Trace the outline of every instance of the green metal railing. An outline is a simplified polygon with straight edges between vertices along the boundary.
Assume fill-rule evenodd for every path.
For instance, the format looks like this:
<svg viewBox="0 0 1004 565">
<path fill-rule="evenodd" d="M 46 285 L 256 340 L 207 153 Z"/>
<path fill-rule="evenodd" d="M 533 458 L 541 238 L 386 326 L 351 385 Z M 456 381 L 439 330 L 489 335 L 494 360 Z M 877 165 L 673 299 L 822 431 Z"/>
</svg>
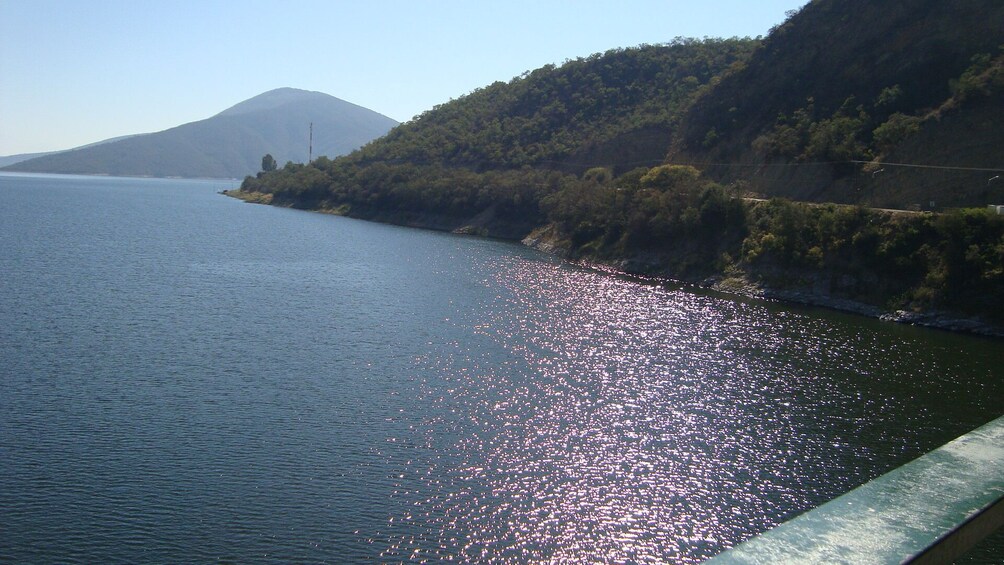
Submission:
<svg viewBox="0 0 1004 565">
<path fill-rule="evenodd" d="M 915 460 L 737 546 L 710 560 L 709 564 L 842 563 L 914 563 L 919 564 L 950 563 L 1004 525 L 1004 417 L 1001 417 Z"/>
</svg>

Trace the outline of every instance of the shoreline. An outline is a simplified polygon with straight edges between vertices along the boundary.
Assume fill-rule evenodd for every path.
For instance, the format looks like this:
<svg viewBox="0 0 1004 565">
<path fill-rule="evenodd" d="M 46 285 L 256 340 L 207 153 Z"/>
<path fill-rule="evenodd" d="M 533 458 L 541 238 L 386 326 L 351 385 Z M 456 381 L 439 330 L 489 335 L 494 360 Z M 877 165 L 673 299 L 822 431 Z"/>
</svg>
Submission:
<svg viewBox="0 0 1004 565">
<path fill-rule="evenodd" d="M 821 295 L 800 289 L 776 289 L 756 284 L 744 279 L 745 286 L 737 290 L 734 282 L 716 281 L 705 288 L 732 295 L 772 300 L 812 307 L 817 307 L 869 317 L 883 321 L 992 338 L 1004 338 L 1004 328 L 977 319 L 960 317 L 947 312 L 912 312 L 904 310 L 888 310 L 865 303 L 845 298 Z"/>
<path fill-rule="evenodd" d="M 568 250 L 557 238 L 552 227 L 547 226 L 537 230 L 520 241 L 524 245 L 586 267 L 614 274 L 639 277 L 652 280 L 709 290 L 726 295 L 763 300 L 772 300 L 795 305 L 823 308 L 846 313 L 863 316 L 883 321 L 991 338 L 1004 338 L 1004 327 L 975 318 L 961 316 L 945 311 L 915 312 L 903 310 L 892 310 L 852 299 L 815 292 L 809 287 L 783 289 L 771 287 L 750 279 L 745 273 L 727 274 L 716 274 L 701 278 L 679 278 L 660 271 L 658 263 L 622 259 L 614 261 L 607 261 L 591 257 L 578 259 L 570 257 Z"/>
<path fill-rule="evenodd" d="M 590 268 L 616 275 L 644 278 L 651 281 L 673 284 L 711 291 L 728 296 L 771 301 L 794 305 L 826 309 L 849 314 L 862 316 L 882 321 L 990 338 L 1004 338 L 1004 328 L 978 319 L 961 317 L 948 312 L 912 312 L 904 310 L 889 310 L 851 299 L 815 293 L 808 289 L 783 289 L 773 288 L 750 280 L 743 276 L 714 276 L 699 280 L 680 279 L 665 275 L 653 274 L 625 269 L 618 265 L 595 260 L 579 261 L 565 257 L 568 261 Z M 531 246 L 546 253 L 551 252 Z"/>
<path fill-rule="evenodd" d="M 351 214 L 347 208 L 333 209 L 302 209 L 306 211 L 346 216 L 364 220 L 463 235 L 475 235 L 515 242 L 579 265 L 613 274 L 647 278 L 656 281 L 694 287 L 739 297 L 770 300 L 804 306 L 817 307 L 878 319 L 883 321 L 991 338 L 1004 338 L 1004 327 L 973 318 L 963 317 L 947 312 L 913 312 L 902 310 L 890 310 L 856 300 L 814 292 L 809 287 L 785 289 L 773 288 L 751 280 L 744 274 L 716 274 L 699 279 L 676 278 L 666 273 L 659 272 L 657 263 L 621 259 L 616 261 L 607 261 L 594 258 L 572 259 L 566 246 L 559 239 L 552 226 L 543 226 L 522 237 L 504 237 L 476 228 L 469 221 L 453 229 L 442 223 L 409 222 L 401 223 Z M 238 189 L 222 190 L 220 194 L 250 203 L 286 207 L 281 203 L 274 203 L 271 194 L 242 192 Z"/>
</svg>

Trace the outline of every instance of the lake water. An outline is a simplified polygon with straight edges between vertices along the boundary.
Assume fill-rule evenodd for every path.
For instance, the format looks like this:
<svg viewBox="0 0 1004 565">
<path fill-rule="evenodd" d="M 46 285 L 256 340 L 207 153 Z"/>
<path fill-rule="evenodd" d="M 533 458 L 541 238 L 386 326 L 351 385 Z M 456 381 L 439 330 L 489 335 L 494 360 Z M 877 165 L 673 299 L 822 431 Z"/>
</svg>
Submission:
<svg viewBox="0 0 1004 565">
<path fill-rule="evenodd" d="M 1002 415 L 1004 360 L 1000 342 L 767 302 L 738 300 L 586 270 L 514 244 L 361 222 L 338 217 L 248 204 L 217 194 L 232 182 L 0 175 L 0 562 L 69 563 L 208 562 L 370 562 L 387 561 L 660 563 L 700 561 Z"/>
</svg>

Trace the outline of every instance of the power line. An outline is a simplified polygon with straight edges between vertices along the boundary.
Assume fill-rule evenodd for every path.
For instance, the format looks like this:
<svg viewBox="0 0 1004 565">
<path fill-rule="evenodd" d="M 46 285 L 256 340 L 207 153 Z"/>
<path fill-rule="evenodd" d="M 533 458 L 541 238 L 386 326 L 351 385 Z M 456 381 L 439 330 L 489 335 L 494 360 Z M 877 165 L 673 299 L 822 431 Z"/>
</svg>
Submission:
<svg viewBox="0 0 1004 565">
<path fill-rule="evenodd" d="M 929 165 L 886 162 L 865 161 L 856 160 L 852 160 L 851 163 L 862 164 L 872 164 L 884 166 L 893 166 L 930 169 L 951 170 L 969 171 L 978 172 L 1004 172 L 1004 169 L 996 168 L 963 167 L 951 166 Z"/>
<path fill-rule="evenodd" d="M 858 160 L 842 161 L 822 161 L 800 162 L 766 163 L 750 163 L 684 162 L 677 161 L 667 162 L 660 160 L 649 160 L 618 164 L 624 166 L 647 164 L 664 164 L 669 165 L 692 166 L 700 168 L 717 167 L 746 168 L 789 167 L 824 166 L 855 164 L 871 164 L 879 166 L 892 166 L 916 168 L 981 172 L 1004 173 L 1004 169 L 997 168 L 967 167 L 886 162 Z M 582 167 L 599 166 L 605 165 L 552 160 L 542 160 L 537 163 Z"/>
</svg>

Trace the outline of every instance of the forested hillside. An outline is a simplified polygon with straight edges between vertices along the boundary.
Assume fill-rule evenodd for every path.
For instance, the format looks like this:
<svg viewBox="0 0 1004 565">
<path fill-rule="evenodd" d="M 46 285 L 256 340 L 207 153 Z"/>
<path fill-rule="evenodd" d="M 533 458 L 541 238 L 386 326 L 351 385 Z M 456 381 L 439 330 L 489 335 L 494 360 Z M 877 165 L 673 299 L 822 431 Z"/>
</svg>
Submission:
<svg viewBox="0 0 1004 565">
<path fill-rule="evenodd" d="M 532 242 L 574 257 L 600 260 L 630 270 L 693 280 L 734 280 L 803 289 L 815 296 L 918 311 L 941 309 L 1004 320 L 1004 220 L 987 212 L 985 203 L 1004 194 L 1004 182 L 991 177 L 1004 170 L 999 149 L 1004 146 L 1003 4 L 988 0 L 970 2 L 815 0 L 777 27 L 767 39 L 690 40 L 615 50 L 529 72 L 510 81 L 493 84 L 435 108 L 344 158 L 318 160 L 245 179 L 239 196 L 254 201 L 330 211 L 368 219 L 518 239 L 533 231 Z M 753 196 L 898 207 L 982 206 L 982 210 L 933 216 L 749 199 Z"/>
<path fill-rule="evenodd" d="M 985 169 L 1004 168 L 1000 150 L 1004 145 L 1004 3 L 994 0 L 947 2 L 940 0 L 883 1 L 865 0 L 816 0 L 776 28 L 744 65 L 731 70 L 694 104 L 678 129 L 668 160 L 694 162 L 720 182 L 744 181 L 747 187 L 763 195 L 896 207 L 981 205 L 992 199 L 1004 200 L 1004 185 L 987 187 L 987 180 L 998 173 Z M 942 168 L 920 168 L 878 164 L 870 166 L 852 161 L 930 165 Z"/>
<path fill-rule="evenodd" d="M 307 166 L 293 166 L 273 174 L 247 179 L 244 190 L 272 194 L 280 201 L 306 207 L 344 207 L 354 215 L 399 222 L 454 228 L 478 216 L 497 235 L 516 237 L 545 221 L 539 201 L 599 162 L 611 166 L 614 175 L 639 166 L 660 164 L 670 146 L 672 130 L 693 98 L 719 73 L 747 58 L 756 44 L 753 40 L 678 40 L 670 44 L 617 50 L 531 71 L 506 83 L 498 82 L 431 110 L 341 160 L 320 159 Z"/>
</svg>

